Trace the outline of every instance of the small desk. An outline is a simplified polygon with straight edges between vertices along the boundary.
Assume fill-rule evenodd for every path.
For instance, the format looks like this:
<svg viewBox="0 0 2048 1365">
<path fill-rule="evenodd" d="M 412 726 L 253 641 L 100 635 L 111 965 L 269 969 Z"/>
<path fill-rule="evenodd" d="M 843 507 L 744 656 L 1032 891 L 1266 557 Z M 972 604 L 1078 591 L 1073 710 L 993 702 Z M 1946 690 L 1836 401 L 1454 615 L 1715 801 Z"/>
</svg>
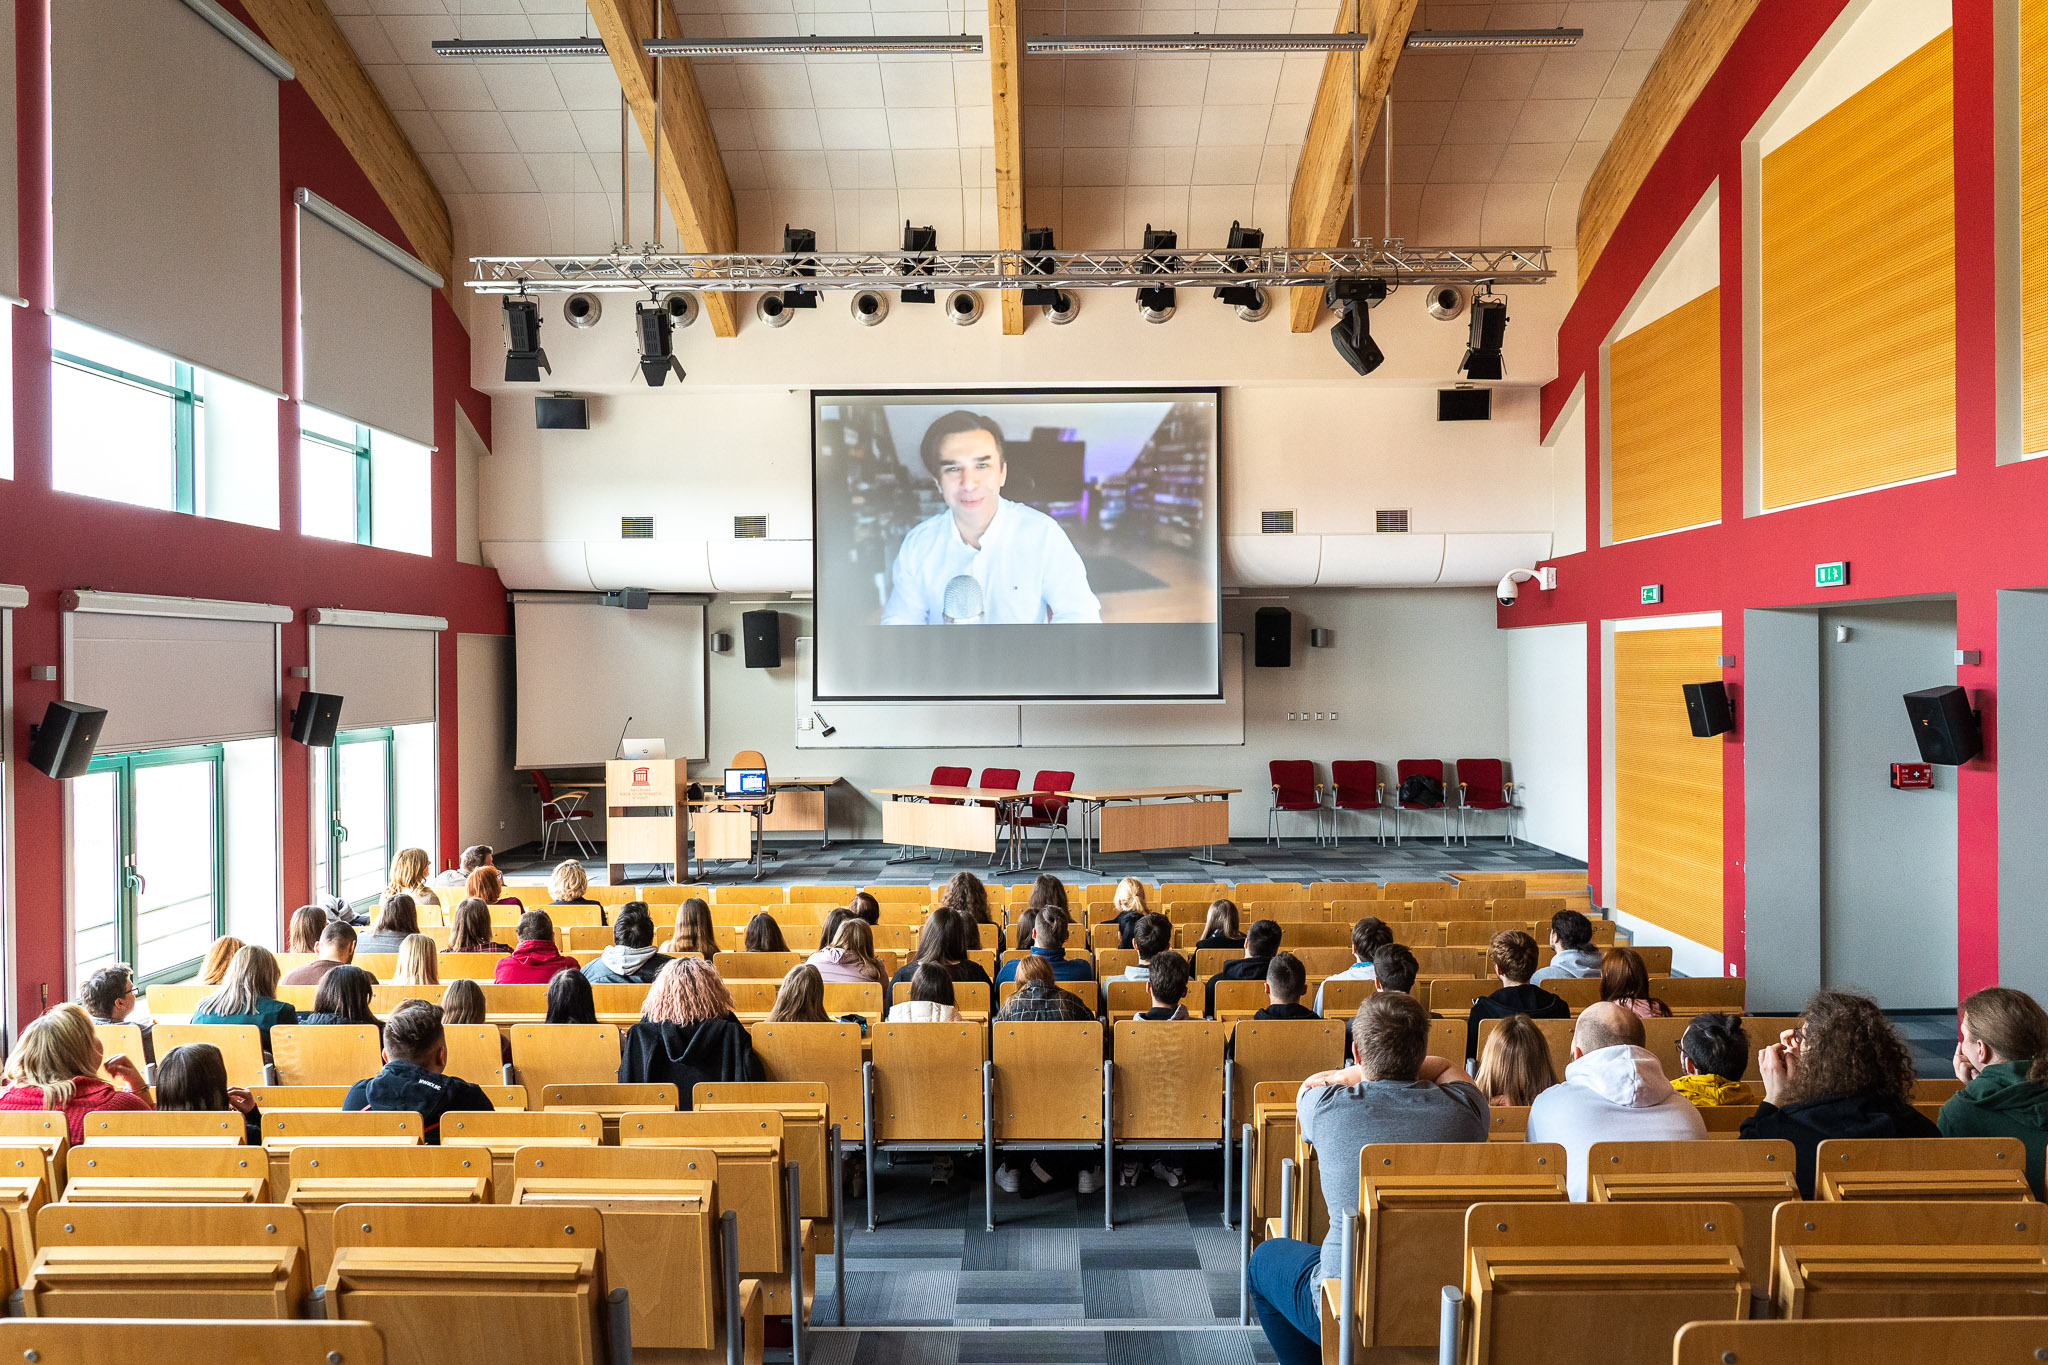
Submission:
<svg viewBox="0 0 2048 1365">
<path fill-rule="evenodd" d="M 1203 855 L 1191 861 L 1222 865 L 1210 855 L 1215 845 L 1229 842 L 1229 797 L 1242 789 L 1195 785 L 1062 791 L 1058 794 L 1080 806 L 1081 870 L 1102 875 L 1090 854 L 1091 826 L 1095 853 L 1190 847 L 1201 847 Z"/>
<path fill-rule="evenodd" d="M 773 808 L 764 812 L 756 808 L 768 803 L 759 798 L 705 796 L 688 802 L 690 854 L 701 872 L 705 861 L 745 860 L 755 863 L 757 878 L 766 852 L 763 836 L 767 832 L 818 831 L 821 847 L 829 846 L 827 791 L 841 779 L 834 777 L 770 778 Z"/>
<path fill-rule="evenodd" d="M 870 789 L 876 794 L 892 798 L 883 805 L 883 840 L 907 847 L 945 848 L 996 854 L 999 818 L 1007 844 L 1001 870 L 1010 871 L 1022 867 L 1018 827 L 1007 816 L 1011 807 L 1048 794 L 1029 790 L 925 785 Z M 892 863 L 923 860 L 924 854 L 904 854 L 892 859 Z M 933 804 L 946 801 L 962 803 L 957 805 Z"/>
</svg>

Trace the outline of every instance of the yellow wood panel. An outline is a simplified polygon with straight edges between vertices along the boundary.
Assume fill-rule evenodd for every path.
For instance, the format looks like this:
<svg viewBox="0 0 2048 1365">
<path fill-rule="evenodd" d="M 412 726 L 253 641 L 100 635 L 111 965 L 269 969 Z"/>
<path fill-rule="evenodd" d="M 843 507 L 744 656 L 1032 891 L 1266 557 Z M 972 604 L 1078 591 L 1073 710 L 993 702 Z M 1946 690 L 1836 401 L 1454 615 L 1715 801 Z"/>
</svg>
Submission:
<svg viewBox="0 0 2048 1365">
<path fill-rule="evenodd" d="M 1614 639 L 1614 776 L 1616 908 L 1717 950 L 1723 943 L 1723 741 L 1691 734 L 1681 685 L 1719 678 L 1720 626 L 1616 632 Z"/>
<path fill-rule="evenodd" d="M 2021 173 L 2020 180 L 2022 441 L 2024 452 L 2048 451 L 2048 0 L 2021 0 L 2019 24 Z"/>
<path fill-rule="evenodd" d="M 1955 464 L 1955 345 L 1952 42 L 1946 31 L 1763 158 L 1761 281 L 1762 504 L 1777 507 L 1952 470 Z"/>
<path fill-rule="evenodd" d="M 1611 530 L 1615 542 L 1719 520 L 1721 486 L 1721 359 L 1719 291 L 1717 287 L 1613 343 L 1609 351 L 1609 395 Z"/>
</svg>

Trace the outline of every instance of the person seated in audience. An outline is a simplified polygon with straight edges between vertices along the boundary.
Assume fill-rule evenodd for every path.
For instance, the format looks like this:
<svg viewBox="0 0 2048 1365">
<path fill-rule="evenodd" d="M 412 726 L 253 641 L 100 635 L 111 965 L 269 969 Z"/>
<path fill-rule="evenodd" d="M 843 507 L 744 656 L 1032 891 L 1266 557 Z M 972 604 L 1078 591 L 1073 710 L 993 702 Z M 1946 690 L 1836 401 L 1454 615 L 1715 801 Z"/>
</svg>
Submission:
<svg viewBox="0 0 2048 1365">
<path fill-rule="evenodd" d="M 286 951 L 294 955 L 317 953 L 320 935 L 329 921 L 328 916 L 318 905 L 304 905 L 294 911 L 288 926 Z"/>
<path fill-rule="evenodd" d="M 1072 911 L 1064 884 L 1058 877 L 1048 873 L 1041 873 L 1035 878 L 1027 903 L 1028 908 L 1042 910 L 1051 907 L 1056 908 L 1062 916 L 1071 920 Z"/>
<path fill-rule="evenodd" d="M 441 1004 L 444 1026 L 480 1026 L 488 1023 L 487 1004 L 479 982 L 471 978 L 456 978 L 447 983 Z M 510 1039 L 500 1032 L 498 1036 L 502 1064 L 509 1065 L 511 1061 Z"/>
<path fill-rule="evenodd" d="M 1419 962 L 1412 950 L 1405 945 L 1390 943 L 1375 950 L 1373 961 L 1376 992 L 1392 991 L 1411 994 L 1419 969 Z"/>
<path fill-rule="evenodd" d="M 891 998 L 896 995 L 897 989 L 911 982 L 920 967 L 930 964 L 946 974 L 949 981 L 991 984 L 988 973 L 968 957 L 968 933 L 973 922 L 963 913 L 940 905 L 931 912 L 921 930 L 914 957 L 899 968 L 890 980 Z"/>
<path fill-rule="evenodd" d="M 1570 1061 L 1561 1082 L 1543 1091 L 1532 1101 L 1527 1123 L 1527 1142 L 1556 1142 L 1566 1149 L 1569 1198 L 1582 1203 L 1587 1197 L 1587 1151 L 1594 1142 L 1705 1139 L 1707 1130 L 1697 1110 L 1673 1089 L 1655 1055 L 1644 1048 L 1645 1034 L 1640 1018 L 1619 1005 L 1601 1001 L 1582 1012 L 1575 1027 Z"/>
<path fill-rule="evenodd" d="M 1138 960 L 1136 964 L 1125 969 L 1115 980 L 1141 981 L 1149 980 L 1151 965 L 1158 955 L 1171 949 L 1174 927 L 1165 915 L 1152 912 L 1142 916 L 1136 924 L 1127 945 L 1138 953 Z"/>
<path fill-rule="evenodd" d="M 416 933 L 406 937 L 400 944 L 392 982 L 398 985 L 440 985 L 437 949 L 431 937 L 423 933 Z"/>
<path fill-rule="evenodd" d="M 678 904 L 671 935 L 660 951 L 672 956 L 695 955 L 707 960 L 714 958 L 718 950 L 708 904 L 701 898 L 691 897 Z"/>
<path fill-rule="evenodd" d="M 1154 1021 L 1185 1020 L 1189 1018 L 1184 1002 L 1192 980 L 1192 970 L 1188 958 L 1170 949 L 1161 951 L 1152 958 L 1146 977 L 1150 999 L 1150 1008 L 1134 1016 L 1135 1019 Z"/>
<path fill-rule="evenodd" d="M 60 1003 L 29 1023 L 18 1036 L 0 1075 L 0 1111 L 61 1111 L 65 1115 L 69 1140 L 74 1147 L 83 1143 L 85 1115 L 97 1111 L 146 1111 L 153 1108 L 142 1072 L 125 1054 L 106 1055 L 85 1009 L 75 1003 Z M 113 1079 L 113 1085 L 99 1077 L 102 1070 Z"/>
<path fill-rule="evenodd" d="M 1743 1076 L 1752 1054 L 1749 1037 L 1738 1016 L 1711 1012 L 1698 1015 L 1688 1025 L 1678 1042 L 1682 1075 L 1671 1079 L 1675 1090 L 1699 1108 L 1744 1103 Z"/>
<path fill-rule="evenodd" d="M 349 1025 L 382 1027 L 370 1009 L 375 982 L 368 972 L 353 966 L 339 966 L 323 978 L 316 989 L 311 1011 L 296 1020 L 300 1025 Z"/>
<path fill-rule="evenodd" d="M 866 891 L 857 891 L 845 908 L 847 913 L 862 920 L 871 926 L 878 924 L 881 916 L 881 908 L 878 899 Z"/>
<path fill-rule="evenodd" d="M 865 921 L 850 916 L 841 922 L 829 943 L 806 960 L 819 971 L 822 980 L 828 983 L 883 983 L 885 975 L 873 949 L 873 930 Z"/>
<path fill-rule="evenodd" d="M 1209 907 L 1202 932 L 1196 944 L 1196 950 L 1213 949 L 1227 949 L 1235 951 L 1244 947 L 1246 937 L 1239 932 L 1239 920 L 1237 906 L 1229 899 L 1216 899 Z"/>
<path fill-rule="evenodd" d="M 292 1025 L 298 1022 L 295 1007 L 276 998 L 279 981 L 279 966 L 276 959 L 266 948 L 249 944 L 236 953 L 217 991 L 196 1003 L 189 1021 L 194 1024 L 221 1024 L 254 1025 L 259 1029 L 264 1054 L 271 1052 L 271 1027 L 278 1024 Z"/>
<path fill-rule="evenodd" d="M 765 910 L 754 914 L 745 926 L 743 948 L 747 953 L 772 952 L 780 953 L 790 951 L 780 926 L 776 919 Z"/>
<path fill-rule="evenodd" d="M 1558 1083 L 1548 1042 L 1529 1016 L 1517 1013 L 1502 1020 L 1481 1046 L 1476 1081 L 1491 1106 L 1527 1107 L 1539 1094 Z"/>
<path fill-rule="evenodd" d="M 1272 959 L 1265 978 L 1269 1003 L 1251 1016 L 1256 1020 L 1318 1020 L 1322 1017 L 1316 1012 L 1301 1005 L 1300 1000 L 1306 989 L 1306 969 L 1293 953 L 1279 952 Z"/>
<path fill-rule="evenodd" d="M 1005 949 L 1001 923 L 992 913 L 985 884 L 972 873 L 964 870 L 954 874 L 949 880 L 935 908 L 948 910 L 964 915 L 970 927 L 965 945 L 972 950 L 980 944 L 979 926 L 985 924 L 995 925 L 995 951 L 999 953 Z"/>
<path fill-rule="evenodd" d="M 519 918 L 516 931 L 519 941 L 511 952 L 495 963 L 494 980 L 499 983 L 544 984 L 561 972 L 578 968 L 577 960 L 560 952 L 555 945 L 553 921 L 544 911 L 529 910 Z"/>
<path fill-rule="evenodd" d="M 1065 948 L 1070 932 L 1070 923 L 1064 915 L 1053 911 L 1048 907 L 1040 911 L 1033 923 L 1033 933 L 1028 958 L 1009 960 L 1003 964 L 996 979 L 998 985 L 1008 981 L 1022 981 L 1021 964 L 1025 961 L 1044 961 L 1053 980 L 1091 981 L 1094 976 L 1092 967 L 1086 958 L 1068 956 Z"/>
<path fill-rule="evenodd" d="M 217 1046 L 209 1043 L 191 1043 L 171 1049 L 156 1067 L 155 1106 L 158 1112 L 237 1112 L 244 1116 L 246 1145 L 260 1147 L 262 1140 L 261 1115 L 251 1092 L 246 1088 L 229 1086 L 224 1058 Z"/>
<path fill-rule="evenodd" d="M 1136 877 L 1124 877 L 1117 883 L 1113 896 L 1113 906 L 1118 933 L 1118 947 L 1127 951 L 1133 947 L 1136 929 L 1149 912 L 1144 885 Z"/>
<path fill-rule="evenodd" d="M 385 1064 L 376 1076 L 353 1083 L 340 1106 L 345 1111 L 415 1112 L 421 1115 L 424 1142 L 439 1146 L 441 1117 L 450 1111 L 492 1111 L 492 1102 L 482 1087 L 466 1079 L 446 1075 L 447 1055 L 443 1015 L 440 1006 L 425 1000 L 406 1000 L 393 1010 L 386 1021 L 382 1052 Z"/>
<path fill-rule="evenodd" d="M 1018 968 L 1013 978 L 1018 984 L 1018 989 L 1000 1009 L 996 1018 L 1002 1022 L 1031 1021 L 1055 1021 L 1084 1022 L 1097 1018 L 1092 1009 L 1078 997 L 1058 986 L 1054 962 L 1046 957 L 1032 956 L 1007 964 Z"/>
<path fill-rule="evenodd" d="M 2011 988 L 1993 987 L 1974 993 L 1960 1007 L 1960 1039 L 1953 1055 L 1954 1073 L 1965 1088 L 1945 1101 L 1937 1122 L 1945 1137 L 2014 1137 L 2025 1146 L 2028 1178 L 2037 1199 L 2042 1195 L 2044 1152 L 2048 1152 L 2048 1013 L 2028 994 Z"/>
<path fill-rule="evenodd" d="M 1617 946 L 1603 952 L 1600 975 L 1602 1000 L 1622 1005 L 1640 1018 L 1670 1018 L 1672 1013 L 1665 1002 L 1649 997 L 1649 973 L 1642 956 L 1631 948 Z"/>
<path fill-rule="evenodd" d="M 506 944 L 496 941 L 488 905 L 479 899 L 463 898 L 456 906 L 450 917 L 450 931 L 449 952 L 454 953 L 505 953 L 510 951 Z"/>
<path fill-rule="evenodd" d="M 1916 1072 L 1907 1046 L 1874 1000 L 1855 991 L 1821 990 L 1809 999 L 1797 1025 L 1757 1054 L 1765 1096 L 1755 1115 L 1745 1120 L 1738 1133 L 1742 1139 L 1784 1138 L 1795 1144 L 1798 1182 L 1804 1197 L 1812 1200 L 1816 1151 L 1822 1140 L 1839 1138 L 1931 1137 L 1940 1135 L 1939 1127 L 1912 1106 Z"/>
<path fill-rule="evenodd" d="M 311 903 L 321 910 L 331 922 L 345 923 L 360 930 L 368 927 L 372 915 L 366 912 L 360 913 L 348 899 L 339 895 L 327 894 L 314 897 Z M 377 898 L 380 905 L 383 898 L 381 894 Z"/>
<path fill-rule="evenodd" d="M 1226 964 L 1222 970 L 1208 980 L 1205 989 L 1205 1017 L 1215 1018 L 1215 985 L 1220 980 L 1260 980 L 1266 978 L 1275 955 L 1279 952 L 1283 936 L 1281 926 L 1274 920 L 1260 919 L 1250 925 L 1243 941 L 1243 957 Z"/>
<path fill-rule="evenodd" d="M 954 979 L 939 962 L 927 960 L 916 963 L 909 979 L 907 998 L 890 1007 L 884 1022 L 956 1022 L 960 1017 L 955 1003 Z"/>
<path fill-rule="evenodd" d="M 1430 1014 L 1419 1001 L 1403 993 L 1378 990 L 1363 1002 L 1351 1024 L 1351 1066 L 1308 1076 L 1297 1093 L 1299 1136 L 1316 1147 L 1323 1199 L 1331 1211 L 1359 1207 L 1359 1153 L 1367 1144 L 1399 1142 L 1486 1142 L 1489 1135 L 1488 1104 L 1473 1081 L 1454 1061 L 1428 1056 Z M 1321 1365 L 1320 1307 L 1323 1280 L 1340 1278 L 1342 1222 L 1334 1218 L 1322 1244 L 1273 1237 L 1259 1244 L 1250 1261 L 1250 1295 L 1258 1320 L 1282 1365 Z"/>
<path fill-rule="evenodd" d="M 1549 935 L 1553 956 L 1551 963 L 1537 971 L 1531 979 L 1535 983 L 1557 979 L 1588 979 L 1600 976 L 1602 954 L 1592 943 L 1593 931 L 1591 921 L 1579 911 L 1567 909 L 1553 914 Z"/>
<path fill-rule="evenodd" d="M 591 983 L 582 971 L 573 968 L 556 974 L 548 983 L 544 1024 L 598 1024 Z"/>
<path fill-rule="evenodd" d="M 397 851 L 391 862 L 390 875 L 385 894 L 402 893 L 412 896 L 416 905 L 440 905 L 440 900 L 429 884 L 431 863 L 426 851 L 416 848 L 405 848 Z"/>
<path fill-rule="evenodd" d="M 491 846 L 479 844 L 466 847 L 461 854 L 457 867 L 446 870 L 434 876 L 430 884 L 437 886 L 465 887 L 469 877 L 478 867 L 494 865 L 494 851 Z"/>
<path fill-rule="evenodd" d="M 396 954 L 406 938 L 420 932 L 415 902 L 403 892 L 384 895 L 367 933 L 360 935 L 355 949 L 358 954 Z"/>
<path fill-rule="evenodd" d="M 300 965 L 283 975 L 280 984 L 284 986 L 317 985 L 334 968 L 352 963 L 358 943 L 357 931 L 351 925 L 327 919 L 321 915 L 322 926 L 316 939 L 314 960 Z"/>
<path fill-rule="evenodd" d="M 133 971 L 127 963 L 116 963 L 96 970 L 84 983 L 80 992 L 80 1000 L 95 1025 L 114 1025 L 128 1023 L 138 1004 Z M 139 1023 L 144 1061 L 154 1061 L 153 1024 L 145 1021 Z"/>
<path fill-rule="evenodd" d="M 699 957 L 678 957 L 665 966 L 648 993 L 641 1020 L 630 1027 L 622 1040 L 622 1060 L 616 1077 L 621 1084 L 669 1084 L 677 1087 L 680 1108 L 690 1110 L 695 1086 L 702 1082 L 759 1082 L 766 1076 L 747 1032 L 734 1015 L 732 999 L 713 965 Z"/>
<path fill-rule="evenodd" d="M 232 936 L 222 935 L 211 944 L 203 960 L 197 979 L 198 984 L 217 985 L 221 983 L 233 958 L 245 945 L 241 939 Z"/>
<path fill-rule="evenodd" d="M 785 974 L 766 1019 L 767 1023 L 827 1023 L 831 1021 L 824 1008 L 823 979 L 817 968 L 806 962 L 796 965 Z"/>
<path fill-rule="evenodd" d="M 1504 1018 L 1521 1012 L 1535 1018 L 1570 1019 L 1570 1009 L 1564 1000 L 1530 983 L 1539 952 L 1531 936 L 1519 930 L 1503 930 L 1493 935 L 1489 947 L 1489 966 L 1502 984 L 1501 989 L 1475 1000 L 1469 1012 L 1466 1054 L 1469 1058 L 1477 1054 L 1479 1021 L 1486 1018 Z"/>
<path fill-rule="evenodd" d="M 571 859 L 559 863 L 551 872 L 549 881 L 550 905 L 567 905 L 596 906 L 600 908 L 600 924 L 604 922 L 602 903 L 587 896 L 588 878 L 585 869 L 579 861 Z"/>
<path fill-rule="evenodd" d="M 582 973 L 591 984 L 651 984 L 672 958 L 656 951 L 653 945 L 655 930 L 649 907 L 643 902 L 633 901 L 621 906 L 612 924 L 614 942 L 603 950 L 598 959 L 583 968 Z"/>
<path fill-rule="evenodd" d="M 1391 932 L 1383 920 L 1376 916 L 1366 916 L 1354 922 L 1351 931 L 1351 947 L 1355 959 L 1353 964 L 1330 976 L 1318 988 L 1314 1004 L 1315 1011 L 1320 1016 L 1324 1011 L 1323 988 L 1332 980 L 1375 980 L 1374 954 L 1382 947 L 1392 942 Z"/>
<path fill-rule="evenodd" d="M 466 895 L 482 900 L 487 904 L 519 908 L 523 902 L 506 892 L 502 875 L 496 867 L 488 864 L 471 873 L 466 885 Z"/>
</svg>

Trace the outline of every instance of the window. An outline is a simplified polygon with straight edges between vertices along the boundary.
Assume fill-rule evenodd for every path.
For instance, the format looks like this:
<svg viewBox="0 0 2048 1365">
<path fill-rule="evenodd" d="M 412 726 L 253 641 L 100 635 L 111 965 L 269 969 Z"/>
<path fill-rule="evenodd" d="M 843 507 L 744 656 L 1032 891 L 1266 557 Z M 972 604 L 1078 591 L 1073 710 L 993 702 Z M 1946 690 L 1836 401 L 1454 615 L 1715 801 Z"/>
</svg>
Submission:
<svg viewBox="0 0 2048 1365">
<path fill-rule="evenodd" d="M 143 984 L 189 977 L 225 924 L 222 813 L 224 802 L 222 745 L 213 744 L 95 757 L 86 775 L 71 784 L 74 956 L 78 980 L 115 961 L 130 962 Z"/>
<path fill-rule="evenodd" d="M 316 828 L 315 884 L 322 893 L 342 896 L 354 904 L 374 902 L 384 888 L 394 847 L 395 794 L 392 729 L 383 728 L 340 733 L 333 748 L 314 750 L 314 779 L 318 808 L 326 812 L 325 830 Z"/>
<path fill-rule="evenodd" d="M 372 489 L 372 429 L 303 405 L 301 409 L 301 530 L 306 535 L 365 544 L 373 544 Z"/>
<path fill-rule="evenodd" d="M 58 490 L 193 514 L 200 505 L 198 450 L 203 443 L 204 403 L 193 368 L 119 338 L 56 317 L 52 321 L 53 483 Z"/>
</svg>

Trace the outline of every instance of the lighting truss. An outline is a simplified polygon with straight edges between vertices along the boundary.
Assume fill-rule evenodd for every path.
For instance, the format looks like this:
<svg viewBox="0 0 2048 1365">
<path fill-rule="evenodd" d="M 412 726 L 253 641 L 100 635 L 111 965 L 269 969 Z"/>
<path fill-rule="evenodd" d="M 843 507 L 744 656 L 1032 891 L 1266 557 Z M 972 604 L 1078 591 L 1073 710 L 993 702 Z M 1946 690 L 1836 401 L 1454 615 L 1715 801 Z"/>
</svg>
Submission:
<svg viewBox="0 0 2048 1365">
<path fill-rule="evenodd" d="M 643 48 L 650 57 L 797 56 L 844 54 L 889 55 L 916 54 L 978 54 L 984 52 L 984 39 L 977 34 L 943 35 L 811 36 L 716 38 L 674 38 L 644 41 Z"/>
<path fill-rule="evenodd" d="M 1556 28 L 1528 30 L 1420 30 L 1408 34 L 1404 47 L 1412 51 L 1502 49 L 1572 48 L 1583 38 L 1583 29 Z"/>
<path fill-rule="evenodd" d="M 1067 289 L 1325 285 L 1342 280 L 1373 278 L 1389 282 L 1536 284 L 1554 278 L 1546 246 L 1471 248 L 1416 248 L 1393 240 L 1356 248 L 1222 248 L 1211 250 L 1176 248 L 1169 259 L 1145 250 L 805 253 L 799 275 L 796 260 L 787 254 L 614 254 L 602 256 L 475 256 L 467 287 L 480 294 L 683 291 L 754 293 L 801 289 L 895 289 L 943 286 L 961 289 Z"/>
</svg>

